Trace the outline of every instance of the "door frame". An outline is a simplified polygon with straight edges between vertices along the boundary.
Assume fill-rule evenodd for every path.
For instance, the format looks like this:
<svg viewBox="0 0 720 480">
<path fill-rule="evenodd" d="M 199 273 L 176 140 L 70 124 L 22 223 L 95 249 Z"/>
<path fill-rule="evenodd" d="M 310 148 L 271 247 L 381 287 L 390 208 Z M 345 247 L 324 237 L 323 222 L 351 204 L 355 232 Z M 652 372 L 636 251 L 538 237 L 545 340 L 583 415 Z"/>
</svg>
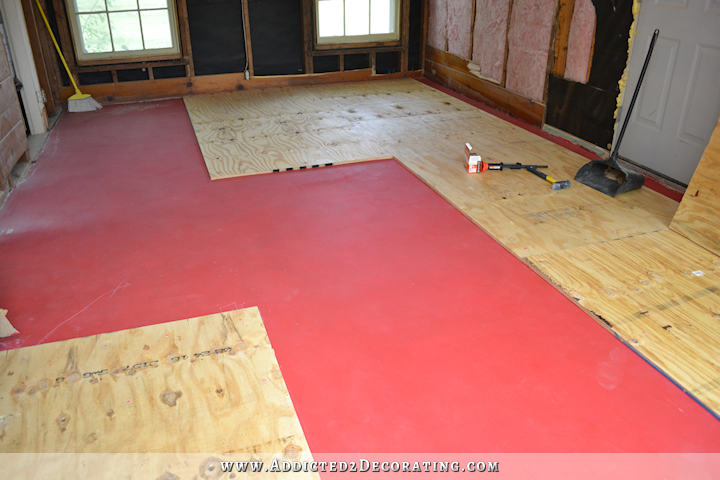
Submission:
<svg viewBox="0 0 720 480">
<path fill-rule="evenodd" d="M 1 9 L 10 50 L 17 77 L 22 82 L 23 86 L 19 93 L 23 102 L 31 134 L 36 135 L 48 131 L 48 121 L 44 103 L 32 52 L 24 13 L 19 0 L 0 0 Z"/>
</svg>

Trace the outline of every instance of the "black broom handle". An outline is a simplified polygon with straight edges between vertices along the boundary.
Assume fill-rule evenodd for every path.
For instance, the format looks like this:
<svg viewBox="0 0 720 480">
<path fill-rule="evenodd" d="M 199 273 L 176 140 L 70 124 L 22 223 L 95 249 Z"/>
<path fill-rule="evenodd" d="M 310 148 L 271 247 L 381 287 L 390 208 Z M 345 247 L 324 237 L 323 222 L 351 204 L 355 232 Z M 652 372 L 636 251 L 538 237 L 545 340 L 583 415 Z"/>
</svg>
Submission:
<svg viewBox="0 0 720 480">
<path fill-rule="evenodd" d="M 645 75 L 647 70 L 654 46 L 659 35 L 659 31 L 657 28 L 654 32 L 644 63 L 639 79 L 632 98 L 625 118 L 614 150 L 612 156 L 617 157 L 620 145 L 624 136 L 630 117 Z"/>
</svg>

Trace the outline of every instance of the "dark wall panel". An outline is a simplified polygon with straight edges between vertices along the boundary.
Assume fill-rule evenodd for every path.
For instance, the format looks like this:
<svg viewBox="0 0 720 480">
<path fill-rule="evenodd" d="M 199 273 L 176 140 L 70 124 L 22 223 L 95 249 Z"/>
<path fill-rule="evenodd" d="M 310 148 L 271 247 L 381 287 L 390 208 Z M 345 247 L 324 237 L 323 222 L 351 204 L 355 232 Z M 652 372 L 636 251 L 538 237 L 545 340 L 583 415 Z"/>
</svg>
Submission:
<svg viewBox="0 0 720 480">
<path fill-rule="evenodd" d="M 295 74 L 303 73 L 302 26 L 301 0 L 248 0 L 252 52 L 255 75 L 272 75 Z"/>
<path fill-rule="evenodd" d="M 616 98 L 619 92 L 618 83 L 627 62 L 627 51 L 629 31 L 632 20 L 632 0 L 593 0 L 597 15 L 597 23 L 594 50 L 589 81 L 584 85 L 551 75 L 549 84 L 546 123 L 606 149 L 612 141 L 614 124 L 613 116 L 616 106 Z"/>
<path fill-rule="evenodd" d="M 410 0 L 409 25 L 408 71 L 412 71 L 422 69 L 421 51 L 422 43 L 422 28 L 423 24 L 422 11 L 422 0 Z"/>
<path fill-rule="evenodd" d="M 395 73 L 400 71 L 399 64 L 399 52 L 377 52 L 376 55 L 376 74 L 384 74 Z"/>
<path fill-rule="evenodd" d="M 202 75 L 244 72 L 246 63 L 244 38 L 242 27 L 242 5 L 240 0 L 187 0 L 187 7 L 195 74 Z"/>
<path fill-rule="evenodd" d="M 361 54 L 348 54 L 344 55 L 344 70 L 353 70 L 370 68 L 371 64 L 370 59 L 370 55 L 366 53 Z"/>
<path fill-rule="evenodd" d="M 335 72 L 339 71 L 339 56 L 334 55 L 332 56 L 317 56 L 313 58 L 313 67 L 314 73 L 324 73 Z"/>
</svg>

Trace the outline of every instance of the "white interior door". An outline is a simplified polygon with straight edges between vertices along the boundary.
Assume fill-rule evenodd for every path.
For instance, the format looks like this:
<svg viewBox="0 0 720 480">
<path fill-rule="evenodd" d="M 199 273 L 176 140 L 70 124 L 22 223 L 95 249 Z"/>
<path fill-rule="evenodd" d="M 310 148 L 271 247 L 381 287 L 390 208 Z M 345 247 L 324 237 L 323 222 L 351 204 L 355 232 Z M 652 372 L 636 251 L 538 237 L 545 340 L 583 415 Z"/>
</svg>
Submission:
<svg viewBox="0 0 720 480">
<path fill-rule="evenodd" d="M 628 85 L 625 92 L 623 113 L 624 117 L 637 82 L 654 30 L 659 28 L 660 34 L 629 124 L 618 153 L 622 156 L 685 184 L 689 182 L 720 116 L 720 0 L 643 0 L 638 21 L 638 33 L 634 43 L 630 64 Z"/>
</svg>

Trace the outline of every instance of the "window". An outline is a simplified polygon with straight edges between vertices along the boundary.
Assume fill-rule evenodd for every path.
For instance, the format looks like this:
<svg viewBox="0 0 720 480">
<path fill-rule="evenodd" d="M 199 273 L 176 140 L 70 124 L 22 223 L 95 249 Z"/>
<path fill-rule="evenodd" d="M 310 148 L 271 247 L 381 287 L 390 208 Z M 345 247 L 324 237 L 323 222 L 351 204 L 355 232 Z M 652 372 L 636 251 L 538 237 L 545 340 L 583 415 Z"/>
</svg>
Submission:
<svg viewBox="0 0 720 480">
<path fill-rule="evenodd" d="M 68 0 L 76 52 L 78 60 L 121 59 L 127 57 L 165 56 L 179 55 L 180 51 L 177 32 L 177 24 L 173 0 Z"/>
<path fill-rule="evenodd" d="M 316 0 L 317 24 L 317 41 L 318 45 L 325 44 L 376 41 L 391 41 L 399 39 L 399 10 L 400 0 Z"/>
</svg>

